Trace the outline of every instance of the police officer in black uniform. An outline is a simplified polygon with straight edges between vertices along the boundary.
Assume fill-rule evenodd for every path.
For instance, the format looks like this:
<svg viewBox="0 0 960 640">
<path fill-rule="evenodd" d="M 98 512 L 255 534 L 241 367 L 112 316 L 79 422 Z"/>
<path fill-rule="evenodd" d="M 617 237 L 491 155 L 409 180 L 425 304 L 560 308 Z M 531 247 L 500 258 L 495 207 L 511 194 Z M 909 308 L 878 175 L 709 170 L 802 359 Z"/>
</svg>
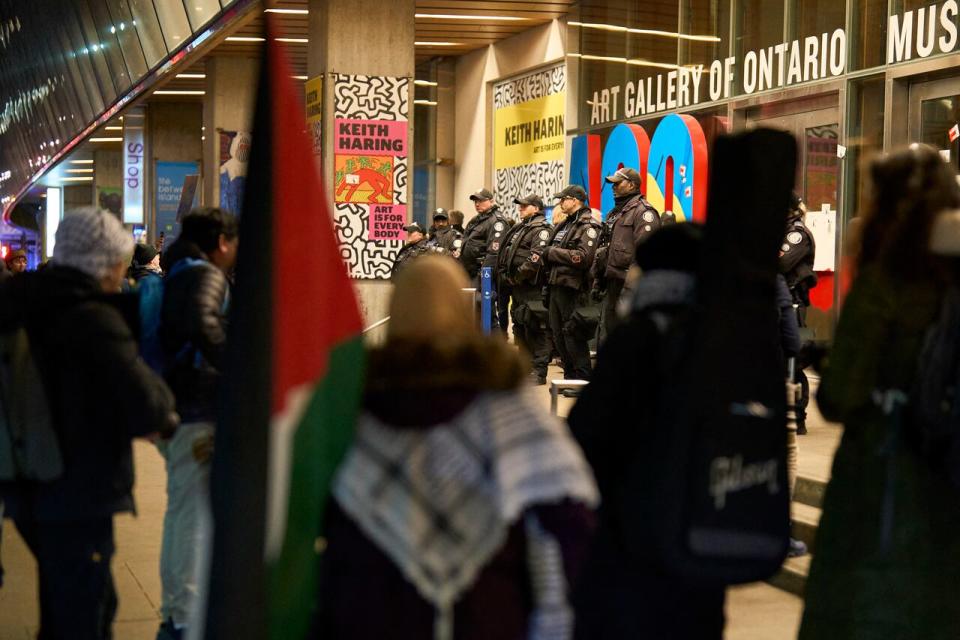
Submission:
<svg viewBox="0 0 960 640">
<path fill-rule="evenodd" d="M 497 252 L 507 229 L 507 222 L 499 210 L 499 206 L 495 203 L 493 194 L 487 188 L 483 188 L 470 195 L 475 207 L 477 214 L 466 226 L 464 233 L 460 259 L 471 279 L 477 280 L 481 266 L 492 266 L 487 258 L 488 254 Z"/>
<path fill-rule="evenodd" d="M 779 271 L 785 278 L 797 311 L 798 323 L 801 328 L 806 327 L 806 312 L 810 304 L 809 291 L 818 283 L 813 268 L 816 248 L 813 236 L 802 220 L 807 209 L 798 195 L 794 194 L 787 220 L 786 234 L 779 253 Z M 797 434 L 802 435 L 806 434 L 805 420 L 807 407 L 809 400 L 809 384 L 803 369 L 808 363 L 800 361 L 795 368 L 795 381 L 801 385 L 801 397 L 796 406 L 797 422 Z"/>
<path fill-rule="evenodd" d="M 462 245 L 462 234 L 451 226 L 449 222 L 449 216 L 446 210 L 442 208 L 437 208 L 433 216 L 433 229 L 429 241 L 432 246 L 436 246 L 443 249 L 454 257 L 459 258 Z"/>
<path fill-rule="evenodd" d="M 482 288 L 479 278 L 480 268 L 484 266 L 495 267 L 495 257 L 508 227 L 506 218 L 502 215 L 491 191 L 482 187 L 469 197 L 474 203 L 477 215 L 469 221 L 464 231 L 460 259 L 479 294 Z M 491 307 L 491 326 L 498 326 L 496 296 Z"/>
<path fill-rule="evenodd" d="M 602 226 L 594 220 L 590 207 L 585 204 L 588 198 L 584 188 L 578 185 L 569 185 L 555 196 L 567 217 L 554 231 L 549 244 L 541 255 L 548 268 L 547 282 L 549 319 L 556 347 L 560 354 L 566 379 L 588 379 L 591 367 L 587 337 L 577 330 L 574 313 L 584 302 L 590 287 L 590 269 L 594 259 Z"/>
<path fill-rule="evenodd" d="M 391 272 L 391 277 L 396 276 L 405 265 L 415 258 L 426 253 L 446 253 L 443 249 L 429 244 L 424 230 L 422 226 L 416 223 L 413 223 L 403 228 L 407 233 L 405 243 L 396 256 Z"/>
<path fill-rule="evenodd" d="M 550 346 L 547 339 L 547 310 L 543 303 L 541 288 L 545 281 L 542 255 L 550 241 L 551 229 L 546 220 L 542 199 L 534 194 L 513 200 L 517 204 L 520 221 L 507 231 L 497 257 L 497 272 L 501 290 L 511 290 L 512 307 L 510 313 L 514 325 L 513 332 L 518 342 L 532 357 L 531 381 L 539 386 L 545 384 L 550 355 Z"/>
<path fill-rule="evenodd" d="M 661 227 L 660 215 L 641 193 L 641 178 L 637 171 L 628 167 L 623 167 L 604 179 L 613 186 L 615 205 L 607 215 L 604 225 L 601 246 L 597 253 L 593 270 L 595 280 L 594 287 L 606 288 L 602 313 L 605 335 L 611 334 L 617 320 L 617 307 L 629 268 L 633 261 L 637 246 L 651 234 Z"/>
</svg>

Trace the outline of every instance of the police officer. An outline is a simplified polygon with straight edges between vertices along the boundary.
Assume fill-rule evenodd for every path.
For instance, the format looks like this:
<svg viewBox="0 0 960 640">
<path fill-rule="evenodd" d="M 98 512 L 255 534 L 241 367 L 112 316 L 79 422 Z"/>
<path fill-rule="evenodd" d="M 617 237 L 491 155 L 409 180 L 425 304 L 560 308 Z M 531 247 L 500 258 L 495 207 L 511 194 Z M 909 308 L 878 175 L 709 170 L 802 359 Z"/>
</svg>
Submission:
<svg viewBox="0 0 960 640">
<path fill-rule="evenodd" d="M 793 194 L 790 212 L 788 213 L 786 233 L 779 254 L 779 271 L 785 278 L 796 308 L 799 327 L 806 327 L 806 313 L 810 303 L 809 292 L 818 283 L 813 268 L 816 248 L 812 234 L 802 221 L 807 208 L 797 194 Z M 801 385 L 801 397 L 796 405 L 797 423 L 797 434 L 802 435 L 806 434 L 805 420 L 807 407 L 809 400 L 809 384 L 803 369 L 806 363 L 798 362 L 795 368 L 795 381 Z"/>
<path fill-rule="evenodd" d="M 541 255 L 549 270 L 547 275 L 549 320 L 556 347 L 561 356 L 565 379 L 588 379 L 591 367 L 587 336 L 577 330 L 573 316 L 589 289 L 590 283 L 589 271 L 594 259 L 602 226 L 594 220 L 590 207 L 586 205 L 587 195 L 582 186 L 570 185 L 555 195 L 565 216 L 564 221 L 555 228 L 549 244 Z"/>
<path fill-rule="evenodd" d="M 460 259 L 471 279 L 476 280 L 481 266 L 492 266 L 487 258 L 489 253 L 496 253 L 499 249 L 501 243 L 508 226 L 495 201 L 492 193 L 487 188 L 483 188 L 470 195 L 475 207 L 477 214 L 467 225 L 464 232 Z"/>
<path fill-rule="evenodd" d="M 462 234 L 451 226 L 450 227 L 449 216 L 446 210 L 442 208 L 437 208 L 433 216 L 433 231 L 429 241 L 432 246 L 436 246 L 441 248 L 455 257 L 459 259 L 462 243 Z"/>
<path fill-rule="evenodd" d="M 627 274 L 637 247 L 644 239 L 661 227 L 660 215 L 640 192 L 641 178 L 637 171 L 628 167 L 623 167 L 604 179 L 613 187 L 615 205 L 607 215 L 604 227 L 604 245 L 597 253 L 596 264 L 593 270 L 598 281 L 594 286 L 606 287 L 606 294 L 602 314 L 606 336 L 611 333 L 617 321 L 617 307 Z"/>
<path fill-rule="evenodd" d="M 422 226 L 416 223 L 413 223 L 403 228 L 407 233 L 405 243 L 396 256 L 391 272 L 391 277 L 395 277 L 403 267 L 410 261 L 420 255 L 430 252 L 443 252 L 443 249 L 429 245 L 425 232 Z"/>
<path fill-rule="evenodd" d="M 543 303 L 541 289 L 544 279 L 542 254 L 550 242 L 551 230 L 546 220 L 542 198 L 534 194 L 513 200 L 518 206 L 519 222 L 507 231 L 497 257 L 497 272 L 501 290 L 511 290 L 512 305 L 510 313 L 514 324 L 513 332 L 518 342 L 532 357 L 531 381 L 539 386 L 545 384 L 550 355 L 550 346 L 547 339 L 547 310 Z"/>
</svg>

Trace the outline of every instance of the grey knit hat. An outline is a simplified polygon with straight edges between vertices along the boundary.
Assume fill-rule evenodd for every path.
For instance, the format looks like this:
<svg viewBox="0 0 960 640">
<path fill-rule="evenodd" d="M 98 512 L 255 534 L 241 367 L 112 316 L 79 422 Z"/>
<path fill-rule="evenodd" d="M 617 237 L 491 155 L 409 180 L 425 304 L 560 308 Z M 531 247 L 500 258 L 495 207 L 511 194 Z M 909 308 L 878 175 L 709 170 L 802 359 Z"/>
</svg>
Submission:
<svg viewBox="0 0 960 640">
<path fill-rule="evenodd" d="M 135 245 L 132 235 L 126 231 L 118 219 L 110 213 L 94 207 L 84 207 L 66 213 L 60 223 L 55 235 L 54 262 L 59 266 L 65 266 L 74 268 L 98 279 L 104 277 L 111 266 L 129 262 Z"/>
</svg>

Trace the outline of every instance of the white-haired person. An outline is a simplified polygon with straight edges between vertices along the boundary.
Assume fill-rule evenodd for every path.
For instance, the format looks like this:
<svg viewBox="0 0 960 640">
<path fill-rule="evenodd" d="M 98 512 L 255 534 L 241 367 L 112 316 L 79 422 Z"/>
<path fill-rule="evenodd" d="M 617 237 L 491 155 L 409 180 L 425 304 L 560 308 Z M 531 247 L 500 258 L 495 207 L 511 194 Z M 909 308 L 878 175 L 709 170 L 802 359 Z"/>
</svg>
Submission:
<svg viewBox="0 0 960 640">
<path fill-rule="evenodd" d="M 62 474 L 49 482 L 13 481 L 0 486 L 7 512 L 38 562 L 41 637 L 45 639 L 76 638 L 92 639 L 109 638 L 117 603 L 110 567 L 114 551 L 113 514 L 134 510 L 132 439 L 172 430 L 177 423 L 173 397 L 166 384 L 139 359 L 137 341 L 122 310 L 120 290 L 134 247 L 134 240 L 115 216 L 92 207 L 65 214 L 56 233 L 53 263 L 49 268 L 8 279 L 0 288 L 0 333 L 8 334 L 25 327 L 43 387 L 63 462 Z"/>
</svg>

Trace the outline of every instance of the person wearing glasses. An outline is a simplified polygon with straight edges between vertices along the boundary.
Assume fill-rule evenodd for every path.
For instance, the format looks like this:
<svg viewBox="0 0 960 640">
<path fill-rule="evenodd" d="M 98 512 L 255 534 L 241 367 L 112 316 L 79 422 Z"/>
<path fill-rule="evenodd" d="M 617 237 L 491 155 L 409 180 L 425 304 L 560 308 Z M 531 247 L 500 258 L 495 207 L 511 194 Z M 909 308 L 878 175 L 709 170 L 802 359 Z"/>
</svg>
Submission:
<svg viewBox="0 0 960 640">
<path fill-rule="evenodd" d="M 547 284 L 549 322 L 557 349 L 560 354 L 565 378 L 587 380 L 590 373 L 590 356 L 587 337 L 582 334 L 571 321 L 577 308 L 583 305 L 585 295 L 590 289 L 590 269 L 595 256 L 602 226 L 593 218 L 591 207 L 586 204 L 588 197 L 583 187 L 576 185 L 570 185 L 554 196 L 565 216 L 564 222 L 556 226 L 549 244 L 542 253 L 542 258 L 548 269 Z"/>
</svg>

